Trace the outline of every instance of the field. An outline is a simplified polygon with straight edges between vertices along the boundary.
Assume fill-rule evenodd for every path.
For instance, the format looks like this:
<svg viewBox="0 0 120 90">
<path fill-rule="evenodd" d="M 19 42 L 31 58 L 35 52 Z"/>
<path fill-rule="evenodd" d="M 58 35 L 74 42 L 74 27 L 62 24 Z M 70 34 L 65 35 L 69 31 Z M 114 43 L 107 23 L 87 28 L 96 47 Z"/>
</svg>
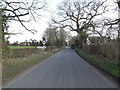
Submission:
<svg viewBox="0 0 120 90">
<path fill-rule="evenodd" d="M 37 48 L 34 46 L 9 46 L 10 49 L 14 49 L 27 48 Z"/>
</svg>

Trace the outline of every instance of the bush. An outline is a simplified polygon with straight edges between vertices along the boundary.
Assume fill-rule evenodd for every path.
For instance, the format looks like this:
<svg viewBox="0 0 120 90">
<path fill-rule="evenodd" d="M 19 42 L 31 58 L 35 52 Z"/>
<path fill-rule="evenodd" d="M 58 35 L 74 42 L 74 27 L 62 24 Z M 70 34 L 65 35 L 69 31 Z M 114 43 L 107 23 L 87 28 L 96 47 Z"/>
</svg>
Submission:
<svg viewBox="0 0 120 90">
<path fill-rule="evenodd" d="M 40 49 L 34 48 L 22 48 L 18 49 L 14 49 L 10 50 L 9 57 L 10 58 L 24 57 L 25 57 L 29 55 L 36 54 L 40 53 Z"/>
<path fill-rule="evenodd" d="M 90 46 L 89 52 L 93 54 L 105 57 L 107 57 L 114 60 L 118 60 L 118 42 L 116 41 L 117 42 L 113 42 L 99 43 L 91 43 Z M 87 50 L 87 45 L 84 45 L 83 49 L 86 50 Z"/>
</svg>

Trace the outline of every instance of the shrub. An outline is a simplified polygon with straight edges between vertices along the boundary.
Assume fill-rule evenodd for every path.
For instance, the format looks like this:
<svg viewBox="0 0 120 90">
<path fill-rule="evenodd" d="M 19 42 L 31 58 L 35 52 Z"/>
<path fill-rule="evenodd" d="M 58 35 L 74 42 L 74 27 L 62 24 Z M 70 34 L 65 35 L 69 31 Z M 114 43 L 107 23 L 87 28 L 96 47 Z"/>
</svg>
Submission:
<svg viewBox="0 0 120 90">
<path fill-rule="evenodd" d="M 118 60 L 118 42 L 116 41 L 117 42 L 113 42 L 99 43 L 91 43 L 89 47 L 90 47 L 89 50 L 90 53 L 101 56 L 106 57 L 107 57 L 114 60 Z M 87 50 L 87 45 L 84 45 L 84 48 L 82 49 Z"/>
<path fill-rule="evenodd" d="M 40 49 L 34 48 L 22 48 L 18 49 L 14 49 L 10 50 L 9 57 L 10 58 L 24 57 L 25 57 L 29 55 L 36 54 L 40 53 Z"/>
</svg>

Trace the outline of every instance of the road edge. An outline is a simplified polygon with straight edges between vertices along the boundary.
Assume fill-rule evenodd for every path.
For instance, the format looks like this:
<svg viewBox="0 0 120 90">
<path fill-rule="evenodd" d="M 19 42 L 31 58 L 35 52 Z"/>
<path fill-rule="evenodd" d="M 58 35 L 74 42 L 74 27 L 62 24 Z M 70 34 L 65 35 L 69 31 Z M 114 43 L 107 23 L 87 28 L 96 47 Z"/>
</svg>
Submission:
<svg viewBox="0 0 120 90">
<path fill-rule="evenodd" d="M 78 55 L 79 56 L 82 58 L 84 59 L 82 60 L 84 60 L 89 64 L 96 68 L 98 70 L 104 75 L 108 78 L 118 86 L 119 89 L 120 87 L 120 79 L 117 78 L 110 73 L 99 65 L 98 65 L 94 63 L 89 59 L 86 58 L 82 56 L 74 49 L 73 49 Z"/>
</svg>

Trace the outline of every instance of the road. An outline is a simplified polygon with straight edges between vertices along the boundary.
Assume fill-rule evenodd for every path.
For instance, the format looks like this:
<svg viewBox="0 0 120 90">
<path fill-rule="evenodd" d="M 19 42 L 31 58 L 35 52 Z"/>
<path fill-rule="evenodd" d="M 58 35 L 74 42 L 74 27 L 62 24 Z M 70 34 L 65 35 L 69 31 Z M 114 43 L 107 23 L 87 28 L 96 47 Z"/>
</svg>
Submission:
<svg viewBox="0 0 120 90">
<path fill-rule="evenodd" d="M 84 60 L 77 55 L 75 51 L 70 48 L 67 48 L 57 53 L 46 60 L 45 60 L 39 64 L 38 64 L 34 67 L 21 75 L 16 79 L 11 82 L 4 87 L 5 88 L 114 88 L 117 86 L 114 84 L 102 74 L 93 67 L 90 65 Z"/>
</svg>

